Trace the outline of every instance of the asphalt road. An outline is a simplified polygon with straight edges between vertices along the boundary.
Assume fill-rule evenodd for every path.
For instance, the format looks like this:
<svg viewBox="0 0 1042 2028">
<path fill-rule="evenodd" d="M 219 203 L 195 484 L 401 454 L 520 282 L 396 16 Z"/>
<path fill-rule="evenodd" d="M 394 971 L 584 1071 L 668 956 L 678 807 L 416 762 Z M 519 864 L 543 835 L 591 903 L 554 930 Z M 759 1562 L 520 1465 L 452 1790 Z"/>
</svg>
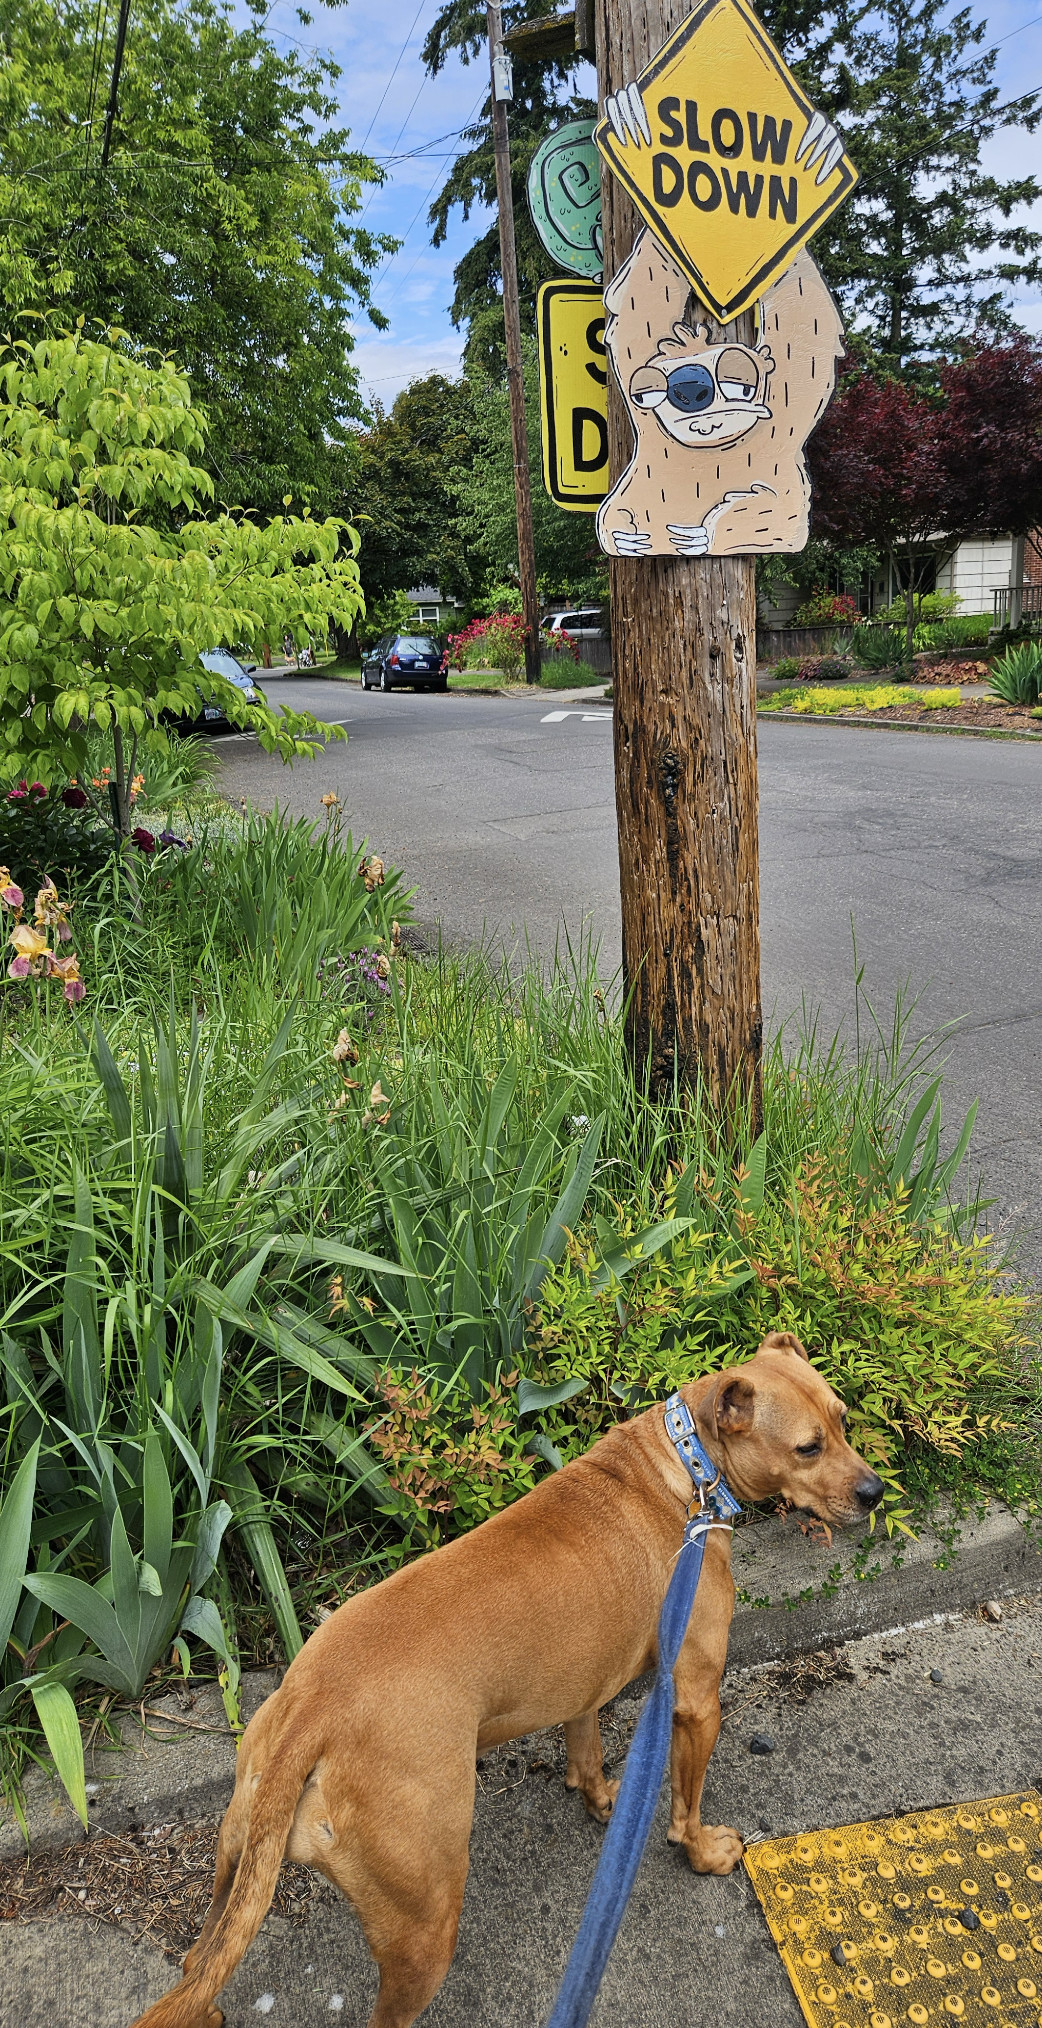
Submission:
<svg viewBox="0 0 1042 2028">
<path fill-rule="evenodd" d="M 949 1118 L 981 1098 L 973 1150 L 1002 1231 L 1021 1233 L 1020 1265 L 1042 1277 L 1042 753 L 1029 745 L 760 720 L 763 998 L 773 1023 L 798 1018 L 802 1004 L 818 1009 L 825 1030 L 852 1023 L 855 1002 L 853 928 L 867 992 L 888 1026 L 897 990 L 908 984 L 920 995 L 916 1023 L 921 1029 L 959 1023 L 950 1041 Z M 356 833 L 408 874 L 420 920 L 459 944 L 489 939 L 551 956 L 563 932 L 596 942 L 602 976 L 611 977 L 619 963 L 618 878 L 609 708 L 554 699 L 362 693 L 357 686 L 303 677 L 268 683 L 268 694 L 344 724 L 350 739 L 287 771 L 247 737 L 215 739 L 225 792 L 319 817 L 321 793 L 336 789 Z"/>
</svg>

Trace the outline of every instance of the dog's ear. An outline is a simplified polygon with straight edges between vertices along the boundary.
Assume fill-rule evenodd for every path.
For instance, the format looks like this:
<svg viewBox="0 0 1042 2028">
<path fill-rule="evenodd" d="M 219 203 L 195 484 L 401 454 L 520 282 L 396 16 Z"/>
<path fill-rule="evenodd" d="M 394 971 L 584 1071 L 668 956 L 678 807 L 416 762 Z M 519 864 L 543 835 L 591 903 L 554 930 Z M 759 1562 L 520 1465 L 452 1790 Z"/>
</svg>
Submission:
<svg viewBox="0 0 1042 2028">
<path fill-rule="evenodd" d="M 792 1333 L 775 1331 L 768 1334 L 764 1339 L 758 1349 L 758 1353 L 773 1352 L 787 1352 L 809 1363 L 809 1356 L 803 1344 Z"/>
<path fill-rule="evenodd" d="M 752 1427 L 754 1414 L 755 1388 L 753 1382 L 742 1373 L 724 1372 L 699 1404 L 696 1414 L 696 1421 L 702 1424 L 711 1438 L 738 1436 L 747 1433 Z"/>
</svg>

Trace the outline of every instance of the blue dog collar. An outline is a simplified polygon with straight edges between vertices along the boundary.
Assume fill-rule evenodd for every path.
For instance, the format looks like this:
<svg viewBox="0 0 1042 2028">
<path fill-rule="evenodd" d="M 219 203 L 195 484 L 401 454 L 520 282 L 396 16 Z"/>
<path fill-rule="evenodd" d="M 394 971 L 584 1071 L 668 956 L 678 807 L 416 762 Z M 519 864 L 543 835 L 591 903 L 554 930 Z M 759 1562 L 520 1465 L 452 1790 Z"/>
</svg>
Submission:
<svg viewBox="0 0 1042 2028">
<path fill-rule="evenodd" d="M 741 1513 L 740 1505 L 730 1490 L 720 1470 L 708 1456 L 697 1435 L 692 1417 L 680 1393 L 675 1393 L 668 1398 L 665 1409 L 665 1427 L 680 1460 L 691 1478 L 701 1511 L 708 1506 L 718 1522 L 729 1523 Z"/>
</svg>

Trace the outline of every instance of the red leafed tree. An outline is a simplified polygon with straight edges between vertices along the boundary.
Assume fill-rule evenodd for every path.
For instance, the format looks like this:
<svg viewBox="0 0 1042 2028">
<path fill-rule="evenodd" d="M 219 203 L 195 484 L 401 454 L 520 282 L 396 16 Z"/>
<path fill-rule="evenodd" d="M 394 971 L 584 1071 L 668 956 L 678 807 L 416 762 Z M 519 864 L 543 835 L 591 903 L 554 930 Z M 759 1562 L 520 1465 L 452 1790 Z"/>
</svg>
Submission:
<svg viewBox="0 0 1042 2028">
<path fill-rule="evenodd" d="M 1003 344 L 985 347 L 943 367 L 936 393 L 856 370 L 847 374 L 808 447 L 815 533 L 840 545 L 871 544 L 905 567 L 908 653 L 911 657 L 916 595 L 931 557 L 926 547 L 931 537 L 1005 534 L 1035 536 L 1042 521 L 1042 345 L 1020 335 Z"/>
<path fill-rule="evenodd" d="M 1042 554 L 1042 350 L 1039 341 L 1020 335 L 1001 345 L 988 346 L 943 369 L 941 379 L 944 396 L 945 454 L 953 496 L 960 502 L 959 532 L 1002 533 L 1027 537 Z"/>
<path fill-rule="evenodd" d="M 916 595 L 927 563 L 922 545 L 949 524 L 949 488 L 941 402 L 900 380 L 877 380 L 867 372 L 854 371 L 843 382 L 807 448 L 813 492 L 814 533 L 842 547 L 869 543 L 884 552 L 893 568 L 900 559 L 906 567 L 907 653 L 912 658 Z"/>
</svg>

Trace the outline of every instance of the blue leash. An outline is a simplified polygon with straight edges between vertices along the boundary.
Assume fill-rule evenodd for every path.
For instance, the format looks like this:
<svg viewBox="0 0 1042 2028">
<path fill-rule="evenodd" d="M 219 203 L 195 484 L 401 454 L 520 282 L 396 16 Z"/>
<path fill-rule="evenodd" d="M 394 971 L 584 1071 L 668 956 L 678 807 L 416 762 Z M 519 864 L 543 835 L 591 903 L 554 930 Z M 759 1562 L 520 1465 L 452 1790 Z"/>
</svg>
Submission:
<svg viewBox="0 0 1042 2028">
<path fill-rule="evenodd" d="M 638 1722 L 580 1925 L 547 2028 L 585 2028 L 635 1880 L 657 1806 L 671 1740 L 674 1699 L 673 1670 L 687 1629 L 701 1572 L 707 1533 L 714 1528 L 730 1528 L 741 1508 L 698 1440 L 691 1415 L 679 1394 L 671 1395 L 665 1407 L 666 1430 L 694 1484 L 682 1545 L 661 1611 L 658 1632 L 658 1666 L 655 1681 Z"/>
</svg>

